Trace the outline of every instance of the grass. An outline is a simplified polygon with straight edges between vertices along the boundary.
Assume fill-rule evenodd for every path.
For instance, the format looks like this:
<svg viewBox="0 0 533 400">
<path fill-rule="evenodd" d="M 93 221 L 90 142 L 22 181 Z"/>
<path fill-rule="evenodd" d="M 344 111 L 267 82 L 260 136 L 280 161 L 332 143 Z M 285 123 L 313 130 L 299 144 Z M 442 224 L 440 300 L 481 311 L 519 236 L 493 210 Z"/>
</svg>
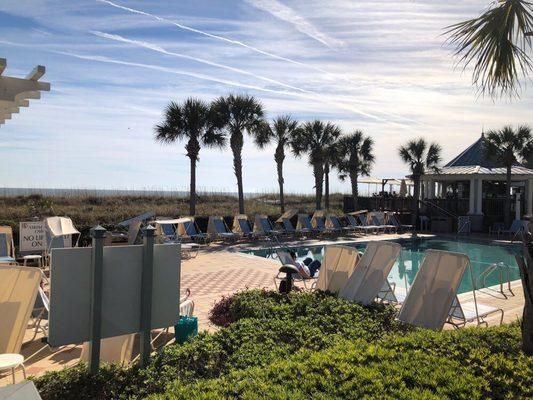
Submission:
<svg viewBox="0 0 533 400">
<path fill-rule="evenodd" d="M 121 221 L 151 210 L 158 216 L 172 217 L 189 215 L 189 201 L 187 197 L 147 196 L 108 196 L 98 197 L 90 196 L 46 197 L 39 195 L 0 198 L 0 221 L 16 223 L 38 217 L 53 215 L 67 216 L 71 217 L 76 226 L 94 226 L 98 224 L 105 226 L 113 226 Z M 200 195 L 197 202 L 197 216 L 203 216 L 207 217 L 211 215 L 231 216 L 238 213 L 238 202 L 236 197 L 224 195 L 213 195 Z M 259 213 L 277 217 L 280 213 L 277 195 L 272 194 L 246 199 L 245 204 L 246 213 L 252 216 Z M 286 195 L 286 209 L 297 208 L 310 213 L 314 211 L 314 197 L 303 195 Z M 331 212 L 342 213 L 342 194 L 332 194 L 331 199 Z"/>
</svg>

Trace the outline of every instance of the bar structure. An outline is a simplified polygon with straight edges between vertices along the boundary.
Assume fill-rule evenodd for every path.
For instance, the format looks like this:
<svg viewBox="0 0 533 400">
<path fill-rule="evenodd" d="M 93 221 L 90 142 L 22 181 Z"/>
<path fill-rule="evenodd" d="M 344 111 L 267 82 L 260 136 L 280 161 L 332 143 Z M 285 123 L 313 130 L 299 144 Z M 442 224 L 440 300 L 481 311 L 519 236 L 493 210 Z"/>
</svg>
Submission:
<svg viewBox="0 0 533 400">
<path fill-rule="evenodd" d="M 458 215 L 467 215 L 471 217 L 475 230 L 480 230 L 485 224 L 503 220 L 503 213 L 506 189 L 506 168 L 487 158 L 485 150 L 486 144 L 486 139 L 483 132 L 480 138 L 443 167 L 436 173 L 427 173 L 421 177 L 421 200 L 437 204 L 438 206 Z M 533 170 L 517 162 L 511 169 L 512 181 L 512 200 L 511 209 L 513 217 L 518 219 L 524 216 L 533 214 Z"/>
<path fill-rule="evenodd" d="M 36 66 L 25 78 L 12 77 L 3 75 L 7 65 L 6 59 L 0 57 L 0 125 L 4 124 L 7 120 L 11 119 L 13 114 L 19 113 L 21 108 L 30 106 L 30 99 L 40 99 L 42 91 L 50 91 L 50 83 L 39 81 L 46 71 L 45 67 L 40 65 Z"/>
</svg>

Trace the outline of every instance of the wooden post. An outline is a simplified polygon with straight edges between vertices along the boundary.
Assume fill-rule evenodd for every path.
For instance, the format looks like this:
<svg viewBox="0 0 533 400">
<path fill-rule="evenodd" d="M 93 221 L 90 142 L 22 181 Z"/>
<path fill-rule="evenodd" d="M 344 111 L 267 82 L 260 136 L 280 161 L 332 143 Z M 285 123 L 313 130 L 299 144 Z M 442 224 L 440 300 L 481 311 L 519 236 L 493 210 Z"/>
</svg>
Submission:
<svg viewBox="0 0 533 400">
<path fill-rule="evenodd" d="M 106 235 L 106 229 L 100 226 L 91 229 L 92 245 L 92 250 L 91 265 L 92 271 L 91 294 L 91 319 L 89 347 L 89 370 L 91 374 L 97 373 L 99 369 L 100 354 L 101 328 L 102 296 L 103 259 L 104 240 Z"/>
<path fill-rule="evenodd" d="M 142 367 L 148 366 L 151 350 L 151 317 L 152 301 L 154 252 L 155 228 L 150 225 L 143 230 L 143 264 L 141 286 L 141 298 L 140 351 L 140 363 Z"/>
</svg>

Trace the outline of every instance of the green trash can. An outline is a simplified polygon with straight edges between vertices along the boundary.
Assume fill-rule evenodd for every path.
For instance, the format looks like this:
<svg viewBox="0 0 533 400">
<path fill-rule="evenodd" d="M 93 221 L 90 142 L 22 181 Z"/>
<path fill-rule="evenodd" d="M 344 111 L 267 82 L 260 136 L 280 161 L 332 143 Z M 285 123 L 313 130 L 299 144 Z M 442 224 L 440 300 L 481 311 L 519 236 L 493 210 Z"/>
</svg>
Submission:
<svg viewBox="0 0 533 400">
<path fill-rule="evenodd" d="M 189 317 L 190 316 L 181 316 L 178 322 L 175 326 L 175 339 L 176 343 L 182 344 L 186 342 L 190 338 L 198 335 L 198 318 L 193 316 Z"/>
</svg>

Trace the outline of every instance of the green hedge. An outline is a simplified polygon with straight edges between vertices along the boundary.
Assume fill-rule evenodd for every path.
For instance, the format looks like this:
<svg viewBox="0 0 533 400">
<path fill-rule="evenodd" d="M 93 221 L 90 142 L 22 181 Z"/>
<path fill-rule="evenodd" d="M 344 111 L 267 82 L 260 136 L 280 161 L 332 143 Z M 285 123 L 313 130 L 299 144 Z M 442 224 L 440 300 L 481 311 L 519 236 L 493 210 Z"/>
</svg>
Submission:
<svg viewBox="0 0 533 400">
<path fill-rule="evenodd" d="M 530 396 L 532 359 L 521 356 L 519 327 L 514 326 L 486 329 L 469 329 L 456 332 L 435 332 L 411 329 L 395 321 L 393 308 L 378 305 L 363 307 L 324 293 L 294 293 L 287 297 L 273 292 L 254 290 L 238 294 L 218 310 L 232 323 L 213 334 L 203 334 L 182 346 L 172 345 L 165 348 L 146 369 L 105 366 L 99 375 L 91 377 L 83 366 L 48 374 L 35 380 L 43 399 L 78 399 L 143 398 L 152 394 L 170 398 L 257 398 L 307 398 L 312 395 L 325 398 L 348 397 L 410 398 L 435 396 L 461 398 L 481 398 L 493 392 L 495 398 L 517 398 Z"/>
<path fill-rule="evenodd" d="M 409 333 L 404 337 L 388 336 L 377 344 L 362 340 L 342 341 L 327 349 L 319 351 L 303 350 L 291 357 L 264 367 L 232 372 L 218 379 L 200 380 L 192 384 L 176 381 L 169 386 L 165 394 L 153 395 L 152 400 L 172 399 L 283 398 L 289 399 L 328 398 L 358 399 L 363 398 L 388 399 L 433 399 L 442 398 L 465 399 L 499 398 L 506 399 L 529 398 L 533 396 L 532 359 L 519 354 L 514 346 L 512 354 L 505 352 L 510 346 L 502 342 L 499 335 L 516 343 L 517 328 L 490 329 L 486 335 L 478 329 L 473 332 L 446 332 L 442 333 L 422 332 Z M 496 348 L 503 352 L 493 352 Z"/>
</svg>

